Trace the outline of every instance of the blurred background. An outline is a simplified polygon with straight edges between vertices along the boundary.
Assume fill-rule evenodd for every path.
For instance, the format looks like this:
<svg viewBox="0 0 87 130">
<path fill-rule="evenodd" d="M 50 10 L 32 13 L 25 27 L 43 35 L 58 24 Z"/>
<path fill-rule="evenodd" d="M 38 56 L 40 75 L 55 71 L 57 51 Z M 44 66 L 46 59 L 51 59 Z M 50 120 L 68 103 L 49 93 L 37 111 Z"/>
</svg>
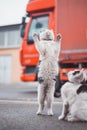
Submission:
<svg viewBox="0 0 87 130">
<path fill-rule="evenodd" d="M 87 71 L 87 0 L 55 0 L 18 0 L 0 0 L 0 83 L 17 83 L 22 81 L 26 82 L 33 81 L 37 81 L 38 67 L 37 67 L 39 60 L 39 54 L 36 49 L 35 46 L 34 42 L 32 38 L 33 33 L 36 32 L 39 34 L 41 29 L 46 28 L 52 29 L 54 31 L 55 37 L 56 38 L 56 33 L 61 33 L 62 37 L 63 37 L 62 40 L 61 51 L 58 62 L 60 68 L 59 69 L 59 73 L 57 77 L 56 88 L 60 88 L 64 82 L 65 83 L 68 80 L 67 75 L 68 72 L 75 69 L 79 69 L 83 68 Z"/>
<path fill-rule="evenodd" d="M 20 74 L 21 72 L 19 58 L 19 51 L 21 42 L 20 31 L 21 22 L 22 18 L 25 14 L 26 5 L 29 0 L 0 0 L 0 83 L 11 83 L 20 82 Z"/>
</svg>

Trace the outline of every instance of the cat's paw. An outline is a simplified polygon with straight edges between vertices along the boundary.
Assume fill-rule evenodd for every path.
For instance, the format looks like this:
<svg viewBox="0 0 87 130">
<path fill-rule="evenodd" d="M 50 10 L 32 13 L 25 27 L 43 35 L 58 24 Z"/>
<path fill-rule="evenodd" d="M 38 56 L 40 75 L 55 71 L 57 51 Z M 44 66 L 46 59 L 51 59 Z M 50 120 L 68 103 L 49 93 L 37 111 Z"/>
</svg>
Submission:
<svg viewBox="0 0 87 130">
<path fill-rule="evenodd" d="M 37 37 L 37 34 L 35 33 L 34 32 L 33 37 Z"/>
<path fill-rule="evenodd" d="M 61 114 L 58 118 L 58 120 L 63 120 L 64 118 L 63 114 L 62 116 Z"/>
<path fill-rule="evenodd" d="M 50 112 L 49 110 L 48 115 L 49 116 L 53 116 L 54 115 L 52 111 Z"/>
<path fill-rule="evenodd" d="M 53 116 L 53 112 L 51 108 L 47 110 L 47 114 L 50 116 Z"/>
<path fill-rule="evenodd" d="M 34 42 L 37 42 L 38 38 L 38 36 L 35 32 L 33 35 L 33 38 Z"/>
<path fill-rule="evenodd" d="M 67 117 L 67 121 L 73 122 L 78 121 L 79 121 L 79 119 L 75 117 L 70 115 L 70 116 Z"/>
<path fill-rule="evenodd" d="M 57 39 L 58 41 L 61 40 L 62 37 L 61 34 L 57 34 Z"/>
<path fill-rule="evenodd" d="M 38 115 L 42 115 L 42 112 L 41 111 L 37 111 L 36 115 L 37 114 Z"/>
</svg>

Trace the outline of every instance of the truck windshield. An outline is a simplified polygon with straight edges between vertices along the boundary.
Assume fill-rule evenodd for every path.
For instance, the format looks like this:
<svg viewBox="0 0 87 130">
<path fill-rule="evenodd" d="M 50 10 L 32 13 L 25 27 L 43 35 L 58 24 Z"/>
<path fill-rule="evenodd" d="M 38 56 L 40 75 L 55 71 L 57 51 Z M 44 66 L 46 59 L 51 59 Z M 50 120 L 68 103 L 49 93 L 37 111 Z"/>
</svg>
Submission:
<svg viewBox="0 0 87 130">
<path fill-rule="evenodd" d="M 32 23 L 31 21 L 30 29 L 28 35 L 28 44 L 34 43 L 33 38 L 34 37 L 32 37 L 35 32 L 38 34 L 39 34 L 41 29 L 45 29 L 48 28 L 48 19 L 49 15 L 45 15 L 41 16 L 36 16 L 32 18 Z"/>
</svg>

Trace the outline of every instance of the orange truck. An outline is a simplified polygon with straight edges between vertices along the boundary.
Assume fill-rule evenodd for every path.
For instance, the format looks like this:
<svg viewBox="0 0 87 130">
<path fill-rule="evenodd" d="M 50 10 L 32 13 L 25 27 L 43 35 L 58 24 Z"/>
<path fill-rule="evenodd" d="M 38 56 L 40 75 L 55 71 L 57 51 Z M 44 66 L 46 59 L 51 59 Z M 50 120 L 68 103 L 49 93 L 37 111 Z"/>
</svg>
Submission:
<svg viewBox="0 0 87 130">
<path fill-rule="evenodd" d="M 46 28 L 53 29 L 55 35 L 55 39 L 56 39 L 56 35 L 57 33 L 61 33 L 62 37 L 62 42 L 61 51 L 60 55 L 59 60 L 60 69 L 59 74 L 57 78 L 56 88 L 59 88 L 63 82 L 67 81 L 67 72 L 74 69 L 79 68 L 83 68 L 87 69 L 87 0 L 30 0 L 26 7 L 26 11 L 27 13 L 25 18 L 24 16 L 22 22 L 21 33 L 22 41 L 20 51 L 20 62 L 22 67 L 21 80 L 26 82 L 29 81 L 33 81 L 37 80 L 37 72 L 38 74 L 37 67 L 39 59 L 39 55 L 35 47 L 35 45 L 32 36 L 34 32 L 39 33 L 42 28 Z M 29 21 L 25 22 L 27 17 L 29 17 Z"/>
</svg>

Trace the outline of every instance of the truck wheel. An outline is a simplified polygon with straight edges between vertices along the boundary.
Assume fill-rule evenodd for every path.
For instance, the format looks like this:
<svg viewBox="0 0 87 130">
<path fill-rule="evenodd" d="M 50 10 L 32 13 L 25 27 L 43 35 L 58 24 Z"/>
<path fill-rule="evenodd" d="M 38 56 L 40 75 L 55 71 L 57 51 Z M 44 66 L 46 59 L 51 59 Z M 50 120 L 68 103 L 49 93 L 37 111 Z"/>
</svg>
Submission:
<svg viewBox="0 0 87 130">
<path fill-rule="evenodd" d="M 56 80 L 55 87 L 54 97 L 60 97 L 61 95 L 60 91 L 61 87 L 61 85 L 60 76 L 58 76 L 60 75 L 56 76 Z"/>
</svg>

